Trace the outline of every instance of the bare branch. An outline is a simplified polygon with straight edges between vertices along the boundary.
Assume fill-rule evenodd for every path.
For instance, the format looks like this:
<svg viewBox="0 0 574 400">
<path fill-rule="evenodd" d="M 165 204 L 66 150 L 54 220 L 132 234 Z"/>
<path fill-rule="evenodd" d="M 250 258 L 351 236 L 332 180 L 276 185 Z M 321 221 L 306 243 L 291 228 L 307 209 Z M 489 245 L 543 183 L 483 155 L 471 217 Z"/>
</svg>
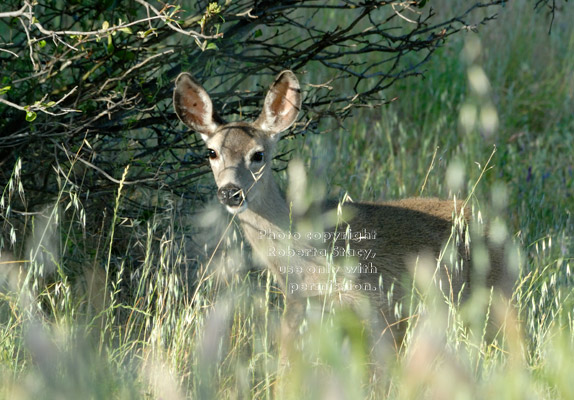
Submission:
<svg viewBox="0 0 574 400">
<path fill-rule="evenodd" d="M 56 112 L 48 111 L 48 109 L 58 105 L 63 102 L 77 90 L 77 87 L 74 88 L 64 95 L 61 99 L 56 102 L 45 104 L 46 96 L 41 100 L 32 105 L 22 106 L 9 101 L 0 97 L 0 103 L 2 103 L 16 109 L 27 112 L 32 111 L 38 111 L 54 116 L 59 116 L 64 115 L 70 112 L 79 112 L 79 110 L 67 108 L 63 108 L 61 112 Z"/>
<path fill-rule="evenodd" d="M 179 27 L 174 24 L 154 7 L 147 2 L 143 0 L 136 0 L 136 2 L 143 5 L 148 9 L 152 11 L 160 18 L 165 22 L 168 27 L 177 32 L 182 34 L 196 38 L 207 39 L 213 39 L 220 38 L 224 35 L 221 33 L 214 35 L 204 35 L 195 31 L 191 30 L 187 31 Z"/>
<path fill-rule="evenodd" d="M 26 10 L 29 6 L 27 2 L 25 2 L 25 5 L 20 9 L 16 11 L 8 12 L 1 12 L 0 14 L 0 18 L 13 18 L 22 16 L 25 14 Z"/>
<path fill-rule="evenodd" d="M 379 106 L 393 100 L 385 97 L 385 90 L 400 80 L 421 75 L 437 49 L 453 35 L 493 20 L 503 0 L 472 1 L 460 12 L 440 20 L 430 8 L 419 8 L 416 1 L 344 1 L 336 2 L 267 0 L 254 3 L 249 0 L 226 1 L 222 7 L 201 9 L 202 2 L 191 2 L 187 11 L 165 2 L 160 10 L 150 1 L 121 2 L 112 10 L 102 9 L 98 2 L 57 8 L 59 1 L 47 8 L 44 0 L 24 1 L 20 9 L 0 16 L 19 19 L 19 23 L 6 25 L 10 39 L 2 51 L 7 54 L 5 83 L 0 88 L 0 167 L 9 168 L 15 154 L 35 154 L 25 165 L 23 175 L 37 191 L 37 200 L 29 199 L 30 205 L 60 191 L 61 176 L 42 165 L 55 164 L 62 173 L 76 164 L 81 167 L 84 196 L 91 201 L 98 196 L 109 204 L 110 187 L 118 184 L 117 171 L 130 163 L 131 187 L 144 208 L 150 193 L 176 193 L 183 198 L 197 198 L 198 194 L 188 188 L 207 171 L 202 148 L 178 121 L 172 109 L 171 98 L 174 79 L 182 70 L 192 72 L 204 83 L 221 114 L 227 119 L 255 117 L 266 88 L 265 82 L 281 70 L 288 68 L 301 75 L 306 100 L 301 118 L 290 135 L 329 132 L 360 108 Z M 67 184 L 75 184 L 74 175 L 66 174 Z M 0 182 L 10 174 L 0 169 Z M 119 15 L 130 15 L 130 21 L 118 20 Z M 145 32 L 138 34 L 131 33 L 135 26 Z"/>
</svg>

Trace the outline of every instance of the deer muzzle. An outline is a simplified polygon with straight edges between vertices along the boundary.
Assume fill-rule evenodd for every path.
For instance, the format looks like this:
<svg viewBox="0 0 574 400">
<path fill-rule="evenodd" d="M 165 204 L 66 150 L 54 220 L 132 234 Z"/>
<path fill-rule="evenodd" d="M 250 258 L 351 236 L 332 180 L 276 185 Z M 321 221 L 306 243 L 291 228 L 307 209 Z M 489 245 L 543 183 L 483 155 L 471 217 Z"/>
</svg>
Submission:
<svg viewBox="0 0 574 400">
<path fill-rule="evenodd" d="M 234 185 L 227 185 L 218 189 L 217 196 L 221 203 L 229 208 L 235 208 L 240 206 L 246 202 L 244 193 L 242 189 Z"/>
</svg>

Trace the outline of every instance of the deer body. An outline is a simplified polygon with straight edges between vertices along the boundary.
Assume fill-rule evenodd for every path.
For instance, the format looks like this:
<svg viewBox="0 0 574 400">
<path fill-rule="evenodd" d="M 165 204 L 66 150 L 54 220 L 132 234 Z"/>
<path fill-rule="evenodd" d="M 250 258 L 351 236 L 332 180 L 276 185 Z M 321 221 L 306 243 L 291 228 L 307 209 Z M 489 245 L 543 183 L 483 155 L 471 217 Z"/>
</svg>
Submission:
<svg viewBox="0 0 574 400">
<path fill-rule="evenodd" d="M 297 222 L 304 219 L 294 213 L 272 176 L 271 163 L 274 148 L 282 133 L 294 123 L 301 105 L 299 84 L 293 72 L 283 71 L 278 76 L 267 94 L 261 114 L 253 123 L 225 123 L 214 111 L 209 95 L 189 74 L 183 73 L 177 78 L 174 93 L 174 104 L 177 115 L 187 126 L 200 133 L 207 146 L 211 165 L 218 188 L 218 199 L 229 211 L 237 214 L 246 238 L 257 255 L 274 274 L 285 293 L 287 310 L 283 330 L 284 338 L 294 335 L 303 316 L 303 299 L 316 296 L 329 296 L 339 302 L 353 305 L 366 299 L 372 307 L 374 318 L 381 321 L 375 329 L 390 330 L 395 341 L 400 343 L 403 328 L 396 323 L 402 316 L 393 312 L 394 303 L 404 295 L 400 283 L 409 275 L 417 257 L 427 256 L 436 261 L 442 248 L 453 232 L 453 216 L 461 211 L 454 202 L 435 199 L 409 199 L 384 203 L 348 203 L 341 205 L 327 202 L 311 212 L 323 222 L 319 230 Z M 455 297 L 468 295 L 468 291 L 461 290 L 470 284 L 469 257 L 463 245 L 453 246 L 465 268 L 442 270 L 439 274 Z M 499 267 L 494 264 L 487 279 L 491 284 L 499 279 Z M 352 231 L 369 237 L 363 239 L 351 236 Z M 346 253 L 341 257 L 329 257 L 335 248 L 339 254 Z"/>
</svg>

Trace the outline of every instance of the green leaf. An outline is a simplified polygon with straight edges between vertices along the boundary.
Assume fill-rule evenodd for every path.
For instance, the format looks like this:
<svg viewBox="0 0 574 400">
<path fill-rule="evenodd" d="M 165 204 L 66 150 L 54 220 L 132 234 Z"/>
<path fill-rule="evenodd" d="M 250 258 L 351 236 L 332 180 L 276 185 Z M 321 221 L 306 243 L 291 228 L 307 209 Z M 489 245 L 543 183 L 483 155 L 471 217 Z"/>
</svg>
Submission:
<svg viewBox="0 0 574 400">
<path fill-rule="evenodd" d="M 258 37 L 262 36 L 262 31 L 261 29 L 257 29 L 254 33 L 254 38 L 258 38 Z"/>
<path fill-rule="evenodd" d="M 209 4 L 207 9 L 207 13 L 212 14 L 219 14 L 221 11 L 221 7 L 217 2 L 213 2 Z"/>
<path fill-rule="evenodd" d="M 26 121 L 31 122 L 32 122 L 36 119 L 37 115 L 34 111 L 26 111 Z"/>
<path fill-rule="evenodd" d="M 206 48 L 208 50 L 218 50 L 218 46 L 214 43 L 212 42 L 208 44 Z"/>
<path fill-rule="evenodd" d="M 136 55 L 131 51 L 123 50 L 119 50 L 114 53 L 114 56 L 117 57 L 122 60 L 127 61 L 133 61 L 136 57 Z"/>
<path fill-rule="evenodd" d="M 6 86 L 1 88 L 0 89 L 0 95 L 2 95 L 8 92 L 11 88 L 11 86 Z"/>
<path fill-rule="evenodd" d="M 108 35 L 107 45 L 107 49 L 108 53 L 112 53 L 114 49 L 113 41 L 112 39 L 112 35 Z"/>
<path fill-rule="evenodd" d="M 38 44 L 40 48 L 44 48 L 46 45 L 46 41 L 44 40 L 40 40 L 38 43 Z"/>
<path fill-rule="evenodd" d="M 138 36 L 143 39 L 144 38 L 145 38 L 152 33 L 154 33 L 156 29 L 155 28 L 151 28 L 144 32 L 145 31 L 138 31 Z"/>
</svg>

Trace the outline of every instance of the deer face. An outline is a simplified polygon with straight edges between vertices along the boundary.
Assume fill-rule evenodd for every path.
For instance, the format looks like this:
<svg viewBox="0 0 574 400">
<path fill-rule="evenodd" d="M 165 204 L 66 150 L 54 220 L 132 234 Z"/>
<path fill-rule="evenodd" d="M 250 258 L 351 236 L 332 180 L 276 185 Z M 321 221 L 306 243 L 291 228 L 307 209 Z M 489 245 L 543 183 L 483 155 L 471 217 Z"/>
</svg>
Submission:
<svg viewBox="0 0 574 400">
<path fill-rule="evenodd" d="M 180 74 L 176 81 L 174 93 L 174 105 L 177 115 L 186 125 L 199 133 L 206 144 L 208 156 L 218 189 L 217 198 L 232 213 L 241 213 L 264 196 L 266 184 L 271 180 L 271 163 L 273 151 L 281 133 L 290 127 L 296 120 L 301 104 L 301 98 L 299 84 L 294 74 L 290 71 L 283 71 L 277 77 L 266 96 L 262 112 L 255 122 L 226 123 L 214 111 L 210 97 L 200 84 L 187 73 Z"/>
<path fill-rule="evenodd" d="M 206 144 L 210 163 L 218 189 L 217 195 L 220 202 L 232 213 L 241 212 L 247 209 L 248 205 L 258 200 L 260 193 L 265 191 L 265 184 L 269 178 L 271 162 L 275 141 L 270 141 L 267 136 L 247 124 L 230 124 L 222 126 L 217 133 L 206 139 Z"/>
</svg>

